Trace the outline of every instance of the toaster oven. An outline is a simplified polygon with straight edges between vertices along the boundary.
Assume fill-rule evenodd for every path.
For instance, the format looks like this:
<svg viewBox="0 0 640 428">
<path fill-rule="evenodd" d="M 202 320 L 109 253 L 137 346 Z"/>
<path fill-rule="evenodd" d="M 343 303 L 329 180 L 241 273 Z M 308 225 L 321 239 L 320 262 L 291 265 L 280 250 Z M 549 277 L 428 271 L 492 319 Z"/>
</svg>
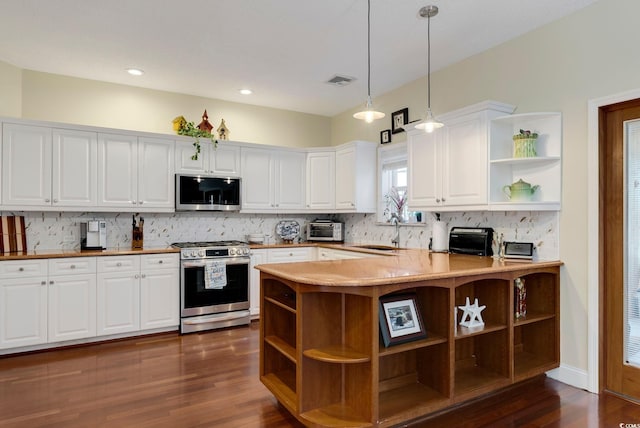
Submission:
<svg viewBox="0 0 640 428">
<path fill-rule="evenodd" d="M 307 240 L 312 241 L 339 242 L 344 241 L 344 223 L 332 221 L 333 220 L 315 220 L 307 224 Z"/>
</svg>

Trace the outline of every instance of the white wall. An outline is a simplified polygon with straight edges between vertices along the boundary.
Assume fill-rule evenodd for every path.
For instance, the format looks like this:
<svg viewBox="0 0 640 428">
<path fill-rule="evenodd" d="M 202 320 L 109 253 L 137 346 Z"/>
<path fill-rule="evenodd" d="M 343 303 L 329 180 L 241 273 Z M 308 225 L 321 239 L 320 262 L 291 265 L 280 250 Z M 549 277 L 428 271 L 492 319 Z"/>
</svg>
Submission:
<svg viewBox="0 0 640 428">
<path fill-rule="evenodd" d="M 560 111 L 563 115 L 563 202 L 559 220 L 560 256 L 566 266 L 562 269 L 561 306 L 561 363 L 585 374 L 588 367 L 587 358 L 587 176 L 597 171 L 587 171 L 587 104 L 590 99 L 639 88 L 640 57 L 637 53 L 637 18 L 640 14 L 640 3 L 636 0 L 601 0 L 585 9 L 469 59 L 432 74 L 432 109 L 436 115 L 491 98 L 518 106 L 517 113 L 541 111 Z M 375 98 L 376 105 L 387 114 L 408 106 L 410 120 L 423 118 L 426 107 L 426 77 Z M 366 129 L 351 117 L 358 107 L 332 118 L 332 145 L 356 138 L 378 140 L 379 131 L 391 127 L 387 118 Z M 404 141 L 404 134 L 395 134 L 394 141 Z M 439 37 L 432 30 L 432 37 Z M 432 58 L 439 54 L 432 51 Z"/>
<path fill-rule="evenodd" d="M 330 118 L 322 116 L 224 101 L 122 85 L 26 70 L 22 70 L 22 113 L 21 118 L 160 133 L 173 134 L 172 119 L 181 115 L 198 125 L 206 108 L 211 123 L 217 129 L 223 117 L 230 131 L 229 140 L 293 147 L 317 147 L 330 145 Z"/>
</svg>

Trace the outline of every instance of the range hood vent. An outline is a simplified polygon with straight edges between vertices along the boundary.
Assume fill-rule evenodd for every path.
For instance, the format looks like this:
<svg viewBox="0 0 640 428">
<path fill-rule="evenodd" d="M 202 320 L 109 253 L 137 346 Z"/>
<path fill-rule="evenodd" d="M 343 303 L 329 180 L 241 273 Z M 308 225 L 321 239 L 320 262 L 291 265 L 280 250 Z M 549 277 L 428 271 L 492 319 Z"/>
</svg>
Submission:
<svg viewBox="0 0 640 428">
<path fill-rule="evenodd" d="M 341 86 L 339 87 L 345 86 L 349 84 L 356 79 L 353 77 L 342 75 L 334 75 L 333 77 L 329 79 L 326 83 L 337 86 Z"/>
</svg>

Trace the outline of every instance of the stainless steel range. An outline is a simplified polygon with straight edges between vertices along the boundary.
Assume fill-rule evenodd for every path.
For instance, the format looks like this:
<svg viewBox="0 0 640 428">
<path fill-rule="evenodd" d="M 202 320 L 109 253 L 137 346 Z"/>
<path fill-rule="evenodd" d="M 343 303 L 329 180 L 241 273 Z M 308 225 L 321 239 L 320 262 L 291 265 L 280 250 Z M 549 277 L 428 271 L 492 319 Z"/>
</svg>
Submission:
<svg viewBox="0 0 640 428">
<path fill-rule="evenodd" d="M 184 333 L 249 324 L 250 320 L 249 303 L 249 271 L 250 255 L 249 246 L 243 241 L 214 241 L 212 242 L 191 242 L 175 243 L 171 245 L 181 249 L 180 285 L 181 319 L 180 333 Z"/>
</svg>

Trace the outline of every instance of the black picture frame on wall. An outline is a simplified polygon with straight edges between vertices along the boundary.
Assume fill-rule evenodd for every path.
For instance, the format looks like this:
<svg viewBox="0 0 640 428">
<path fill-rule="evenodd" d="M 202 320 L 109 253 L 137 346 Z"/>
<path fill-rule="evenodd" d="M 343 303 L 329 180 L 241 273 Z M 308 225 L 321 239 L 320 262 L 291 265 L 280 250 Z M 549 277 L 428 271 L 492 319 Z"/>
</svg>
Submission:
<svg viewBox="0 0 640 428">
<path fill-rule="evenodd" d="M 409 115 L 408 112 L 408 108 L 404 108 L 391 114 L 391 130 L 392 134 L 401 133 L 399 132 L 404 132 L 404 125 L 408 124 L 408 119 Z"/>
<path fill-rule="evenodd" d="M 389 129 L 387 129 L 380 132 L 380 143 L 382 144 L 386 144 L 391 142 L 391 130 Z"/>
<path fill-rule="evenodd" d="M 416 340 L 426 338 L 426 330 L 423 323 L 420 311 L 415 293 L 408 293 L 388 296 L 384 296 L 379 299 L 379 313 L 380 331 L 385 347 Z"/>
</svg>

